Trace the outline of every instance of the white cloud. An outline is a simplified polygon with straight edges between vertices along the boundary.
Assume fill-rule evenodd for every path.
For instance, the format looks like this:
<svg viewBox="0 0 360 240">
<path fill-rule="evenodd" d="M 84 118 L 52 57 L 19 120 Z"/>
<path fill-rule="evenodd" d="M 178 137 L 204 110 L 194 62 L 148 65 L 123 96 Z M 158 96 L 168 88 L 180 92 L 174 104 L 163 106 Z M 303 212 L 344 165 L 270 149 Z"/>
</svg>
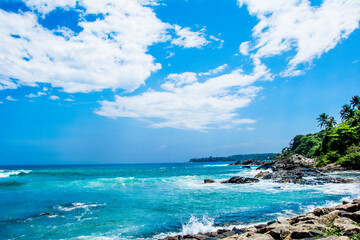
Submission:
<svg viewBox="0 0 360 240">
<path fill-rule="evenodd" d="M 18 100 L 11 97 L 12 96 L 7 96 L 5 99 L 9 101 L 18 101 Z"/>
<path fill-rule="evenodd" d="M 225 70 L 228 66 L 229 65 L 226 64 L 222 65 L 214 69 L 212 69 L 207 72 L 199 73 L 199 76 L 214 75 L 219 73 Z"/>
<path fill-rule="evenodd" d="M 244 42 L 240 44 L 239 50 L 242 55 L 249 55 L 249 42 Z"/>
<path fill-rule="evenodd" d="M 101 108 L 96 111 L 97 114 L 113 118 L 122 117 L 127 117 L 143 119 L 150 122 L 150 126 L 157 128 L 169 127 L 183 129 L 188 129 L 203 130 L 213 128 L 227 128 L 236 126 L 240 124 L 251 124 L 255 122 L 255 119 L 242 118 L 235 112 L 239 109 L 249 105 L 253 99 L 262 88 L 260 87 L 251 86 L 255 81 L 263 79 L 271 79 L 268 70 L 261 65 L 254 68 L 254 72 L 249 75 L 243 74 L 241 69 L 235 70 L 228 74 L 209 79 L 202 83 L 194 80 L 194 78 L 190 81 L 181 79 L 186 75 L 179 74 L 170 79 L 161 86 L 169 86 L 166 84 L 173 84 L 172 87 L 163 87 L 164 91 L 148 91 L 140 95 L 128 97 L 116 96 L 115 102 L 107 101 L 101 101 Z M 175 85 L 174 79 L 183 83 L 188 82 L 184 84 Z M 186 73 L 187 76 L 195 76 L 192 74 Z"/>
<path fill-rule="evenodd" d="M 59 97 L 55 95 L 51 95 L 49 98 L 49 99 L 54 100 L 59 100 L 60 98 Z"/>
<path fill-rule="evenodd" d="M 131 92 L 144 84 L 146 79 L 154 72 L 162 68 L 160 63 L 156 63 L 154 57 L 147 52 L 149 47 L 157 43 L 172 40 L 168 30 L 175 31 L 178 36 L 172 43 L 187 48 L 204 46 L 209 42 L 205 38 L 205 28 L 194 33 L 188 28 L 167 24 L 158 19 L 150 5 L 157 5 L 157 1 L 151 0 L 129 0 L 125 1 L 107 0 L 100 1 L 82 0 L 23 0 L 34 12 L 26 12 L 12 13 L 0 10 L 0 89 L 14 89 L 22 85 L 35 86 L 39 83 L 49 83 L 54 87 L 59 87 L 68 93 L 99 91 L 106 89 L 124 89 Z M 38 21 L 37 11 L 42 17 L 57 8 L 80 12 L 81 17 L 78 24 L 83 30 L 77 34 L 64 27 L 53 30 L 45 29 Z M 95 21 L 86 21 L 85 15 L 94 14 L 103 16 Z"/>
<path fill-rule="evenodd" d="M 195 32 L 190 30 L 191 29 L 187 27 L 183 28 L 178 25 L 174 24 L 173 27 L 176 33 L 179 37 L 172 40 L 171 43 L 175 45 L 181 46 L 185 48 L 200 48 L 210 43 L 205 37 L 205 27 L 200 30 Z"/>
<path fill-rule="evenodd" d="M 1 102 L 0 100 L 0 104 L 3 104 L 2 100 Z"/>
<path fill-rule="evenodd" d="M 289 61 L 287 68 L 281 74 L 285 76 L 296 76 L 303 72 L 298 69 L 300 64 L 310 64 L 314 59 L 318 58 L 324 53 L 332 49 L 343 39 L 347 38 L 355 29 L 359 27 L 360 15 L 360 1 L 356 0 L 324 0 L 320 7 L 311 5 L 309 0 L 276 0 L 272 1 L 264 0 L 255 1 L 247 0 L 238 0 L 240 6 L 246 4 L 250 14 L 254 15 L 259 19 L 259 23 L 253 28 L 253 42 L 245 42 L 240 45 L 240 50 L 242 54 L 247 55 L 249 50 L 253 52 L 255 58 L 263 58 L 281 54 L 295 49 L 296 53 Z"/>
<path fill-rule="evenodd" d="M 169 74 L 167 78 L 168 81 L 161 85 L 161 86 L 163 89 L 171 91 L 172 90 L 176 87 L 179 87 L 185 85 L 191 84 L 197 81 L 197 74 L 192 72 L 184 72 L 186 73 L 176 74 Z"/>
<path fill-rule="evenodd" d="M 39 97 L 43 95 L 46 95 L 46 93 L 42 92 L 38 92 L 35 94 L 29 93 L 31 94 L 26 95 L 26 97 L 30 98 L 34 98 Z"/>
<path fill-rule="evenodd" d="M 72 102 L 76 100 L 69 98 L 66 99 L 63 100 L 65 101 Z"/>
</svg>

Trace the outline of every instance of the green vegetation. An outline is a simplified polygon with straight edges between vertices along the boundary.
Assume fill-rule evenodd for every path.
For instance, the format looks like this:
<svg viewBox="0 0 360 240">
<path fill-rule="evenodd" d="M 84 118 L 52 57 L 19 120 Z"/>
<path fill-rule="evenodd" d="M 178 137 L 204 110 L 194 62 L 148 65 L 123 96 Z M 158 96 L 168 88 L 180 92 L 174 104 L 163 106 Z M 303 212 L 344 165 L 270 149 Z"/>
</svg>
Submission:
<svg viewBox="0 0 360 240">
<path fill-rule="evenodd" d="M 337 124 L 334 117 L 330 117 L 324 113 L 317 118 L 320 127 L 325 129 L 313 134 L 295 136 L 291 141 L 289 147 L 283 148 L 281 156 L 289 156 L 295 154 L 300 154 L 309 157 L 317 157 L 318 159 L 316 166 L 324 166 L 331 163 L 334 163 L 349 167 L 360 168 L 360 96 L 355 96 L 351 99 L 350 104 L 345 104 L 342 108 L 340 112 L 341 123 Z"/>
<path fill-rule="evenodd" d="M 224 162 L 233 161 L 233 162 L 241 160 L 241 161 L 246 160 L 254 159 L 255 160 L 267 160 L 272 159 L 272 158 L 274 155 L 274 153 L 264 153 L 262 154 L 246 154 L 236 155 L 225 157 L 213 157 L 211 156 L 207 158 L 194 158 L 189 160 L 189 162 Z"/>
<path fill-rule="evenodd" d="M 341 234 L 340 230 L 336 227 L 330 227 L 324 231 L 326 237 L 327 236 L 341 236 Z"/>
</svg>

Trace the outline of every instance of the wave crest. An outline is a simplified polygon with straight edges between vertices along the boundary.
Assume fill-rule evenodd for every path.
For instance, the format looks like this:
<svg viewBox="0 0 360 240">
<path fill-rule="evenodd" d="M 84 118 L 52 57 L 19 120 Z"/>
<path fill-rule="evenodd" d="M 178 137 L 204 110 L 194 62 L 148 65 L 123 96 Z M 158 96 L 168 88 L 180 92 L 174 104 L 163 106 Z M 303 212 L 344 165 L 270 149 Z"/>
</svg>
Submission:
<svg viewBox="0 0 360 240">
<path fill-rule="evenodd" d="M 31 170 L 0 170 L 0 178 L 5 178 L 13 176 L 22 175 L 27 174 L 31 172 Z"/>
</svg>

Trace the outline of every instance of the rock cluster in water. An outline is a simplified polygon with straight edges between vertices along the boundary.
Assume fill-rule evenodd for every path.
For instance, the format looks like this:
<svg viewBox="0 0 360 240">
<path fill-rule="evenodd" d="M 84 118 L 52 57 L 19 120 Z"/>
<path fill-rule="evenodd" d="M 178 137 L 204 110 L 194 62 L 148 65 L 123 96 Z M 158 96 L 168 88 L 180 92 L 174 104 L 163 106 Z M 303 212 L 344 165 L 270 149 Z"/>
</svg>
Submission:
<svg viewBox="0 0 360 240">
<path fill-rule="evenodd" d="M 340 167 L 336 166 L 328 167 L 324 169 L 315 168 L 312 166 L 316 163 L 316 159 L 308 158 L 301 155 L 295 154 L 295 155 L 283 158 L 270 162 L 264 164 L 256 169 L 263 170 L 271 170 L 272 172 L 267 171 L 261 172 L 255 176 L 256 178 L 271 179 L 276 182 L 285 183 L 292 183 L 299 184 L 314 185 L 328 183 L 350 183 L 354 180 L 340 178 L 330 177 L 325 174 L 325 172 L 338 171 Z"/>
<path fill-rule="evenodd" d="M 251 159 L 247 160 L 240 160 L 234 163 L 228 165 L 261 165 L 265 163 L 272 162 L 270 161 L 266 161 L 260 160 Z"/>
<path fill-rule="evenodd" d="M 354 239 L 360 239 L 360 199 L 354 199 L 351 203 L 347 202 L 330 208 L 316 208 L 313 212 L 287 219 L 280 217 L 275 221 L 269 222 L 268 223 L 245 228 L 222 229 L 215 232 L 206 233 L 202 234 L 188 235 L 181 236 L 181 235 L 163 238 L 163 240 L 213 240 L 217 239 L 230 240 L 242 240 L 246 239 L 261 240 L 267 240 L 284 239 L 288 240 L 295 239 L 309 239 L 346 240 L 350 240 L 350 237 L 359 237 Z"/>
</svg>

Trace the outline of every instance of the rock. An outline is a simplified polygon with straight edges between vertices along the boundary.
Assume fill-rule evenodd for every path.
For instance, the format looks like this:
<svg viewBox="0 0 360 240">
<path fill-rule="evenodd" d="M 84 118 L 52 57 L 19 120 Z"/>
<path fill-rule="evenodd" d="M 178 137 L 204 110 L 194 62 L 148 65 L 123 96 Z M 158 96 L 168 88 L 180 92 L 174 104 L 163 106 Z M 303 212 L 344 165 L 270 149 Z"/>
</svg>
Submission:
<svg viewBox="0 0 360 240">
<path fill-rule="evenodd" d="M 215 183 L 215 181 L 211 179 L 204 179 L 204 183 Z"/>
<path fill-rule="evenodd" d="M 284 225 L 289 225 L 291 224 L 287 221 L 289 220 L 287 220 L 283 217 L 278 217 L 277 220 L 278 223 Z"/>
<path fill-rule="evenodd" d="M 254 178 L 263 178 L 263 177 L 268 175 L 271 173 L 268 171 L 260 171 L 259 173 L 254 176 Z"/>
<path fill-rule="evenodd" d="M 179 236 L 170 236 L 166 237 L 162 239 L 159 240 L 179 240 L 180 239 Z"/>
<path fill-rule="evenodd" d="M 321 216 L 319 220 L 320 222 L 321 223 L 326 225 L 330 225 L 334 220 L 334 219 L 340 217 L 343 212 L 344 211 L 336 210 L 328 214 L 324 215 Z"/>
<path fill-rule="evenodd" d="M 274 240 L 274 239 L 271 235 L 267 234 L 250 233 L 245 234 L 241 235 L 240 234 L 239 240 L 245 239 L 260 240 Z"/>
<path fill-rule="evenodd" d="M 223 181 L 221 181 L 221 183 L 225 183 L 240 184 L 248 183 L 259 182 L 259 180 L 255 178 L 251 178 L 235 176 L 236 177 L 233 177 L 227 180 Z"/>
<path fill-rule="evenodd" d="M 351 219 L 356 222 L 359 223 L 360 223 L 360 211 L 356 211 L 358 212 L 355 212 L 351 213 L 353 212 L 348 213 L 348 212 L 341 213 L 341 215 L 339 216 L 344 217 Z"/>
<path fill-rule="evenodd" d="M 250 169 L 252 167 L 245 165 L 247 166 L 242 166 L 242 168 Z"/>
<path fill-rule="evenodd" d="M 360 229 L 353 220 L 343 217 L 339 217 L 341 218 L 336 218 L 333 222 L 333 226 L 338 228 L 341 232 L 342 235 L 348 236 L 352 236 L 357 234 L 360 233 Z"/>
<path fill-rule="evenodd" d="M 314 237 L 321 236 L 323 233 L 321 231 L 315 230 L 305 230 L 301 231 L 295 231 L 290 234 L 290 239 L 301 239 Z"/>
<path fill-rule="evenodd" d="M 313 212 L 314 215 L 317 216 L 321 216 L 329 213 L 335 210 L 336 209 L 326 208 L 316 208 Z"/>
<path fill-rule="evenodd" d="M 297 154 L 290 156 L 275 160 L 276 161 L 266 163 L 259 167 L 259 169 L 270 169 L 275 170 L 279 169 L 286 170 L 292 170 L 300 168 L 310 168 L 316 163 L 316 159 L 308 158 L 298 154 Z"/>
<path fill-rule="evenodd" d="M 234 163 L 230 164 L 231 165 L 261 165 L 265 163 L 271 162 L 273 161 L 269 161 L 257 160 L 251 159 L 249 160 L 240 160 Z"/>
<path fill-rule="evenodd" d="M 314 213 L 306 213 L 308 214 L 298 216 L 290 219 L 288 220 L 290 223 L 291 224 L 295 224 L 300 222 L 304 222 L 312 220 L 317 221 L 319 220 L 319 218 L 317 215 L 316 217 Z"/>
<path fill-rule="evenodd" d="M 53 214 L 49 213 L 41 213 L 38 215 L 43 216 L 49 216 Z"/>
<path fill-rule="evenodd" d="M 355 212 L 359 210 L 360 210 L 360 206 L 358 204 L 354 204 L 350 203 L 352 204 L 348 204 L 337 206 L 336 209 L 338 210 L 342 210 L 348 212 Z"/>
</svg>

